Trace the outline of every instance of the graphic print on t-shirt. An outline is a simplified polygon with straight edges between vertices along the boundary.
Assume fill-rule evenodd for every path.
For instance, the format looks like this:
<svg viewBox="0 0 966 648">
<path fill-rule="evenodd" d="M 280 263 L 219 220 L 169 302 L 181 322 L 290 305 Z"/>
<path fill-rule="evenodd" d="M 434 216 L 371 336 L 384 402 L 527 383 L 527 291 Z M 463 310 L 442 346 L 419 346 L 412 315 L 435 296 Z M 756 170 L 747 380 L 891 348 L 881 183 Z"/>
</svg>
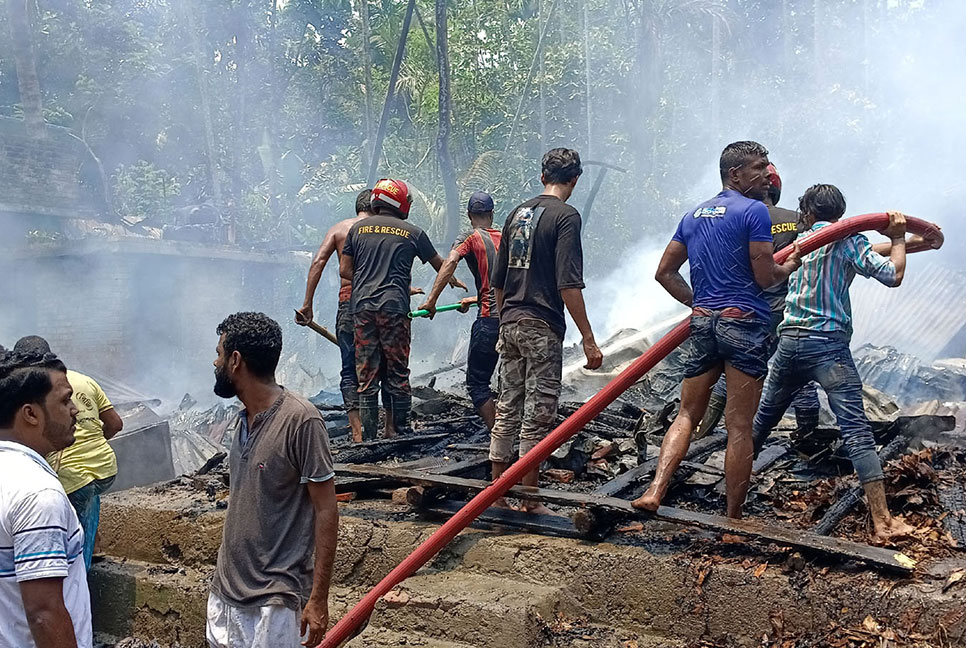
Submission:
<svg viewBox="0 0 966 648">
<path fill-rule="evenodd" d="M 533 236 L 545 208 L 542 206 L 521 209 L 515 213 L 509 226 L 509 249 L 508 268 L 529 269 L 532 252 Z"/>
<path fill-rule="evenodd" d="M 711 207 L 704 207 L 699 209 L 694 212 L 694 218 L 723 218 L 727 211 L 727 206 L 713 206 Z"/>
</svg>

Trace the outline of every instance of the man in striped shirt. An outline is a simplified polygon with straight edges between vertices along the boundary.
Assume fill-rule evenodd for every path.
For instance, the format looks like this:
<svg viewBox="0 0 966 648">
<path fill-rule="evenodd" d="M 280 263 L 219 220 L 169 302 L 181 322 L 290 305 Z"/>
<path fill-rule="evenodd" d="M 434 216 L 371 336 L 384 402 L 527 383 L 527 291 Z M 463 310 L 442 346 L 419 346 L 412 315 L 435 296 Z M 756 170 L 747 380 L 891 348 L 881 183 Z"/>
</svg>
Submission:
<svg viewBox="0 0 966 648">
<path fill-rule="evenodd" d="M 77 409 L 71 399 L 73 393 L 64 364 L 51 354 L 0 352 L 0 648 L 90 648 L 92 644 L 91 608 L 83 556 L 84 535 L 76 514 L 57 476 L 44 459 L 44 455 L 62 450 L 73 443 Z"/>
<path fill-rule="evenodd" d="M 489 429 L 493 429 L 496 413 L 491 386 L 492 376 L 499 359 L 496 347 L 499 334 L 499 318 L 495 300 L 495 294 L 490 283 L 490 269 L 493 267 L 503 232 L 492 227 L 494 206 L 493 198 L 485 192 L 477 191 L 470 197 L 467 213 L 472 228 L 460 234 L 439 273 L 425 304 L 420 307 L 430 312 L 430 318 L 434 315 L 439 296 L 453 275 L 460 260 L 465 259 L 474 277 L 478 296 L 462 299 L 463 311 L 473 304 L 479 304 L 479 314 L 472 327 L 467 363 L 466 381 L 469 394 L 474 406 Z"/>
<path fill-rule="evenodd" d="M 899 212 L 889 212 L 890 224 L 882 233 L 890 238 L 889 244 L 874 247 L 864 235 L 857 234 L 825 246 L 805 256 L 801 267 L 790 276 L 784 321 L 779 327 L 780 341 L 753 427 L 756 449 L 761 447 L 771 430 L 776 426 L 798 389 L 811 380 L 818 382 L 826 392 L 830 406 L 837 419 L 844 445 L 865 491 L 874 526 L 873 541 L 882 543 L 909 533 L 912 527 L 890 514 L 886 500 L 882 469 L 871 428 L 863 408 L 862 385 L 849 348 L 852 332 L 852 319 L 849 288 L 856 274 L 872 278 L 889 287 L 901 285 L 906 263 L 905 217 Z M 839 220 L 845 212 L 846 204 L 842 193 L 832 185 L 821 184 L 810 187 L 800 199 L 800 210 L 809 236 Z M 917 249 L 925 249 L 920 240 L 915 242 Z"/>
</svg>

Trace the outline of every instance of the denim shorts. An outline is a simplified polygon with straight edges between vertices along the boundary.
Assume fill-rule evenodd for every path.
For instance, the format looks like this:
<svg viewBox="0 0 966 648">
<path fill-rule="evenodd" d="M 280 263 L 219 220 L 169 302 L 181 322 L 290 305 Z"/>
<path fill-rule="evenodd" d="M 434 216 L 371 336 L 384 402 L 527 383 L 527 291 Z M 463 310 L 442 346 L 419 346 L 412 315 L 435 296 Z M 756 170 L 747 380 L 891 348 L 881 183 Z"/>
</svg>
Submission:
<svg viewBox="0 0 966 648">
<path fill-rule="evenodd" d="M 742 372 L 756 379 L 764 378 L 771 349 L 769 324 L 767 320 L 734 309 L 714 310 L 695 308 L 690 321 L 690 337 L 685 356 L 685 378 L 694 378 L 725 362 Z"/>
</svg>

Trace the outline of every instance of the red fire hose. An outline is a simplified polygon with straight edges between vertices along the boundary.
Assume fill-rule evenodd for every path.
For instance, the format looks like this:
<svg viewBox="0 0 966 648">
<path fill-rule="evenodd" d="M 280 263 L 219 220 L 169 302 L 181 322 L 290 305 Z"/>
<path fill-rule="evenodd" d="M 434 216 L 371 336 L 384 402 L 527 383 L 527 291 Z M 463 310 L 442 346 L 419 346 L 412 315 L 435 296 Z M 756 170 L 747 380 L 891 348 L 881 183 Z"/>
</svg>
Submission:
<svg viewBox="0 0 966 648">
<path fill-rule="evenodd" d="M 353 634 L 368 618 L 377 601 L 394 587 L 411 575 L 441 550 L 466 527 L 529 472 L 535 469 L 560 446 L 568 440 L 685 340 L 689 334 L 689 320 L 685 319 L 642 355 L 524 456 L 510 466 L 499 479 L 477 495 L 427 539 L 394 569 L 329 631 L 318 648 L 336 648 Z M 888 216 L 884 212 L 847 218 L 823 228 L 800 243 L 803 255 L 829 243 L 863 231 L 884 229 L 888 224 Z M 907 220 L 907 231 L 941 241 L 943 237 L 937 225 L 912 217 Z M 776 262 L 783 263 L 793 249 L 789 246 L 775 255 Z"/>
</svg>

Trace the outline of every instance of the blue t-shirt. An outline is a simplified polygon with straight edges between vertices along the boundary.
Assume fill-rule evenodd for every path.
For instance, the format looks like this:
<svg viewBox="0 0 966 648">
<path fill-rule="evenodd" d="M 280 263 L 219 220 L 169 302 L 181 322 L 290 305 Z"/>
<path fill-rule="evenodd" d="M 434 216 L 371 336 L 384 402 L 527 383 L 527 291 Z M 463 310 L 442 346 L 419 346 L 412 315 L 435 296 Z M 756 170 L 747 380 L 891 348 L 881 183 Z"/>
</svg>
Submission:
<svg viewBox="0 0 966 648">
<path fill-rule="evenodd" d="M 712 199 L 703 203 L 684 216 L 672 239 L 687 246 L 691 282 L 694 294 L 693 306 L 716 310 L 732 307 L 754 312 L 764 319 L 768 319 L 770 310 L 761 289 L 755 281 L 749 254 L 749 242 L 772 242 L 771 221 L 767 207 L 760 201 L 748 198 L 735 190 L 724 190 Z"/>
</svg>

